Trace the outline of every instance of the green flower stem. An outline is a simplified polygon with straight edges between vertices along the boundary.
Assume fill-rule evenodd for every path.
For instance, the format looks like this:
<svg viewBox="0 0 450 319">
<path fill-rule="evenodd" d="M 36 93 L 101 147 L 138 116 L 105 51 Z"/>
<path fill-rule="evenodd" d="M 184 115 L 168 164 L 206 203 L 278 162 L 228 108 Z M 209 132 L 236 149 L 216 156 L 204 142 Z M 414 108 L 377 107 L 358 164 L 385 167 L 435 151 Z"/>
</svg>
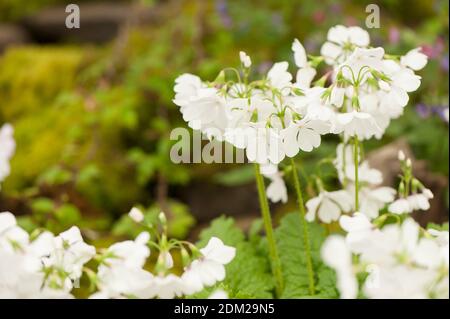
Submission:
<svg viewBox="0 0 450 319">
<path fill-rule="evenodd" d="M 260 165 L 255 163 L 255 174 L 259 197 L 260 206 L 261 210 L 268 242 L 269 254 L 270 254 L 272 271 L 275 278 L 276 289 L 276 293 L 277 297 L 280 297 L 284 287 L 282 271 L 281 266 L 281 262 L 278 253 L 275 240 L 267 196 L 266 195 L 265 186 L 263 177 L 260 172 Z"/>
<path fill-rule="evenodd" d="M 354 152 L 353 150 L 354 156 L 354 176 L 355 182 L 354 180 L 355 186 L 355 211 L 359 211 L 359 178 L 358 174 L 359 164 L 358 156 L 359 150 L 358 139 L 356 135 L 354 138 Z"/>
<path fill-rule="evenodd" d="M 300 182 L 294 159 L 290 158 L 294 180 L 294 183 L 297 196 L 300 215 L 300 219 L 302 224 L 303 234 L 303 242 L 305 250 L 306 263 L 309 281 L 309 291 L 311 295 L 314 295 L 315 293 L 314 272 L 312 262 L 310 243 L 308 227 L 307 222 L 305 216 L 306 215 L 305 211 L 304 202 L 302 194 Z"/>
</svg>

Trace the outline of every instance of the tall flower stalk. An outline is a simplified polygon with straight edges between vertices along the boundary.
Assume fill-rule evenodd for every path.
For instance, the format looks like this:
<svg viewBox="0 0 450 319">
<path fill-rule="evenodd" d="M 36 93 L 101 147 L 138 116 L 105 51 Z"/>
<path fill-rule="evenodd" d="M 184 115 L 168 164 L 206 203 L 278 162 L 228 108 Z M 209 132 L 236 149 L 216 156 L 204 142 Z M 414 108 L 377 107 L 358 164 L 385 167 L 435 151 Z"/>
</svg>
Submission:
<svg viewBox="0 0 450 319">
<path fill-rule="evenodd" d="M 359 148 L 359 143 L 357 135 L 356 137 L 355 135 L 353 143 L 354 149 L 353 151 L 354 155 L 354 176 L 355 193 L 354 195 L 355 201 L 354 208 L 355 206 L 355 211 L 359 211 L 359 162 L 358 158 Z"/>
<path fill-rule="evenodd" d="M 309 289 L 310 294 L 314 296 L 315 290 L 314 275 L 314 271 L 312 263 L 311 251 L 308 226 L 305 216 L 306 215 L 300 181 L 298 175 L 297 169 L 293 157 L 290 160 L 292 171 L 299 209 L 301 224 L 302 222 L 302 230 L 304 249 L 305 256 L 308 275 Z"/>
<path fill-rule="evenodd" d="M 272 271 L 275 278 L 276 290 L 276 295 L 280 297 L 284 287 L 283 277 L 282 273 L 281 262 L 278 253 L 274 235 L 272 221 L 269 206 L 268 200 L 266 194 L 265 186 L 263 177 L 260 171 L 260 165 L 255 163 L 255 175 L 259 198 L 260 206 L 267 238 L 268 245 Z"/>
</svg>

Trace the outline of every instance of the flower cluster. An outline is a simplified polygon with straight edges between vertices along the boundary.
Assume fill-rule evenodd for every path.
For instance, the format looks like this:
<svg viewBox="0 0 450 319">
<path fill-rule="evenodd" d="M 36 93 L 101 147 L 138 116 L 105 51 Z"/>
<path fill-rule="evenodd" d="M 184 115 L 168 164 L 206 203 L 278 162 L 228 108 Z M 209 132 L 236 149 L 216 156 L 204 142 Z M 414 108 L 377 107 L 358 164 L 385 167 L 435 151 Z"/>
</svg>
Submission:
<svg viewBox="0 0 450 319">
<path fill-rule="evenodd" d="M 371 48 L 369 33 L 358 27 L 346 27 L 338 25 L 329 30 L 327 40 L 322 47 L 320 56 L 308 55 L 298 39 L 293 42 L 292 49 L 297 70 L 295 79 L 288 70 L 289 64 L 285 61 L 275 63 L 263 78 L 251 81 L 252 59 L 245 53 L 240 51 L 241 69 L 225 68 L 213 82 L 204 81 L 194 74 L 183 74 L 176 79 L 174 103 L 179 106 L 184 119 L 192 129 L 199 130 L 210 139 L 227 142 L 240 149 L 245 149 L 248 161 L 267 166 L 277 165 L 287 157 L 293 159 L 300 151 L 309 152 L 321 145 L 321 136 L 325 134 L 339 134 L 346 145 L 351 139 L 362 140 L 381 137 L 391 120 L 401 115 L 409 99 L 408 95 L 420 86 L 421 78 L 414 73 L 426 65 L 427 57 L 416 48 L 403 56 L 387 55 L 382 47 Z M 268 195 L 273 201 L 285 201 L 286 197 L 280 180 L 276 179 Z M 328 64 L 328 72 L 319 78 L 316 69 L 322 63 Z M 384 190 L 381 197 L 391 196 L 390 191 Z M 275 174 L 276 170 L 272 169 L 270 174 Z"/>
<path fill-rule="evenodd" d="M 0 216 L 0 298 L 73 298 L 72 292 L 77 286 L 84 273 L 90 281 L 91 286 L 97 290 L 90 298 L 173 298 L 200 292 L 205 287 L 211 286 L 225 278 L 225 266 L 235 257 L 235 248 L 224 245 L 220 239 L 212 237 L 206 247 L 198 249 L 191 243 L 168 240 L 165 233 L 157 234 L 158 242 L 151 241 L 149 232 L 142 232 L 136 239 L 116 243 L 98 254 L 95 247 L 85 243 L 78 228 L 74 227 L 56 236 L 46 230 L 34 238 L 17 225 L 14 215 L 4 211 Z M 178 276 L 168 271 L 174 266 L 170 250 L 179 248 L 185 265 L 183 275 Z M 146 260 L 150 255 L 150 247 L 157 249 L 160 253 L 154 274 L 145 269 Z M 98 266 L 95 271 L 85 265 L 91 261 L 97 261 Z M 139 212 L 135 208 L 130 215 L 135 219 Z M 222 291 L 212 298 L 224 296 Z M 183 245 L 188 245 L 191 255 Z M 166 219 L 161 215 L 162 221 Z"/>
<path fill-rule="evenodd" d="M 389 224 L 380 228 L 380 219 L 372 224 L 364 214 L 355 213 L 353 217 L 345 216 L 340 217 L 340 224 L 347 233 L 345 237 L 333 235 L 328 238 L 322 248 L 322 257 L 327 264 L 336 270 L 337 276 L 337 285 L 342 298 L 357 298 L 359 290 L 358 281 L 356 277 L 357 273 L 365 273 L 366 277 L 361 288 L 364 295 L 369 298 L 449 298 L 449 232 L 433 229 L 422 229 L 412 218 L 407 218 L 401 223 Z"/>
<path fill-rule="evenodd" d="M 1 187 L 1 183 L 10 173 L 10 166 L 9 162 L 14 153 L 15 149 L 15 142 L 13 136 L 13 127 L 8 124 L 4 124 L 0 129 L 0 189 Z"/>
</svg>

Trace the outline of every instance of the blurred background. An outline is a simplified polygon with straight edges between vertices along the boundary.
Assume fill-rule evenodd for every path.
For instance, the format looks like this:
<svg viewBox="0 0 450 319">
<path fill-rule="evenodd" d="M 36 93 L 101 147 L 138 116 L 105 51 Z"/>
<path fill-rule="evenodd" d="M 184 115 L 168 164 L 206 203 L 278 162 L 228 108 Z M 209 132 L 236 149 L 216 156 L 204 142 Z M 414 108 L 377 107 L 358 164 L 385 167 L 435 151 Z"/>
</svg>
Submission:
<svg viewBox="0 0 450 319">
<path fill-rule="evenodd" d="M 366 6 L 374 1 L 215 0 L 193 1 L 180 0 L 166 1 L 76 1 L 81 10 L 81 29 L 65 28 L 66 5 L 74 1 L 56 0 L 0 0 L 0 125 L 6 122 L 14 125 L 17 149 L 11 163 L 11 174 L 2 185 L 0 196 L 0 211 L 9 210 L 18 215 L 20 224 L 29 231 L 44 226 L 57 233 L 74 224 L 80 226 L 92 241 L 134 236 L 139 230 L 125 215 L 134 204 L 146 211 L 146 218 L 151 219 L 163 209 L 171 220 L 170 231 L 173 236 L 194 238 L 210 220 L 223 214 L 234 217 L 244 230 L 259 213 L 252 166 L 243 164 L 200 164 L 176 165 L 171 163 L 168 155 L 171 144 L 169 135 L 172 128 L 186 126 L 172 101 L 174 79 L 183 72 L 199 74 L 202 78 L 213 80 L 222 67 L 239 65 L 238 52 L 243 49 L 252 57 L 255 73 L 265 73 L 271 65 L 269 61 L 293 60 L 290 48 L 294 38 L 300 39 L 310 54 L 318 54 L 329 28 L 337 24 L 365 26 Z M 449 57 L 448 52 L 448 0 L 395 1 L 376 1 L 381 10 L 381 28 L 369 30 L 373 46 L 383 45 L 390 54 L 403 54 L 420 45 L 429 58 L 429 65 L 418 73 L 423 77 L 422 86 L 412 97 L 404 115 L 392 123 L 382 140 L 366 143 L 365 150 L 373 166 L 383 171 L 386 185 L 396 185 L 399 169 L 396 158 L 399 147 L 412 157 L 416 176 L 435 193 L 430 212 L 414 215 L 423 224 L 431 222 L 440 223 L 448 220 L 448 165 L 449 161 L 448 114 Z M 332 167 L 318 164 L 321 159 L 334 157 L 337 140 L 327 136 L 320 148 L 298 158 L 307 196 L 315 196 L 309 176 L 320 175 L 332 189 L 336 181 Z M 295 200 L 292 195 L 287 205 L 273 205 L 275 221 L 285 213 L 295 209 Z"/>
</svg>

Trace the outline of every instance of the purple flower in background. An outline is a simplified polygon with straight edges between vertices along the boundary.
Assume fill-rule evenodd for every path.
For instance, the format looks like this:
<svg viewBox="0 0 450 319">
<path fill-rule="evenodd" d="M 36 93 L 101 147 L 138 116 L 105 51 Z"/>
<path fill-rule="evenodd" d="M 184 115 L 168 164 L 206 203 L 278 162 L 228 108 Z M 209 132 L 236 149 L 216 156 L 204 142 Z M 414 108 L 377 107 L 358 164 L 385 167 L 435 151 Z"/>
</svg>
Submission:
<svg viewBox="0 0 450 319">
<path fill-rule="evenodd" d="M 225 28 L 231 28 L 233 24 L 231 16 L 229 15 L 228 6 L 227 0 L 217 0 L 216 3 L 216 9 L 220 18 L 221 21 Z"/>
<path fill-rule="evenodd" d="M 449 123 L 449 107 L 447 106 L 437 106 L 433 107 L 433 112 L 437 114 L 444 122 Z"/>
<path fill-rule="evenodd" d="M 441 59 L 441 63 L 440 63 L 442 70 L 443 70 L 448 73 L 449 71 L 449 56 L 448 54 L 446 55 Z"/>
<path fill-rule="evenodd" d="M 389 42 L 392 44 L 397 44 L 399 42 L 400 38 L 400 33 L 398 29 L 399 28 L 393 27 L 392 26 L 389 30 Z"/>
<path fill-rule="evenodd" d="M 416 105 L 416 111 L 418 115 L 422 118 L 428 118 L 430 116 L 431 112 L 430 108 L 426 105 L 424 103 L 420 103 Z"/>
<path fill-rule="evenodd" d="M 273 13 L 272 15 L 272 19 L 271 19 L 274 26 L 278 29 L 280 29 L 282 27 L 283 23 L 283 18 L 281 14 L 279 13 Z"/>
<path fill-rule="evenodd" d="M 272 65 L 272 63 L 270 62 L 267 61 L 260 63 L 257 69 L 260 74 L 266 74 Z"/>
<path fill-rule="evenodd" d="M 422 48 L 423 53 L 427 55 L 430 59 L 434 59 L 438 57 L 443 53 L 444 47 L 444 40 L 441 38 L 439 38 L 435 41 L 437 42 L 433 45 L 423 45 Z"/>
<path fill-rule="evenodd" d="M 307 52 L 317 52 L 319 48 L 319 43 L 314 39 L 306 39 L 304 42 L 305 48 Z"/>
<path fill-rule="evenodd" d="M 341 13 L 342 9 L 341 11 L 341 5 L 338 3 L 333 3 L 330 7 L 330 11 L 335 14 L 337 14 Z"/>
</svg>

